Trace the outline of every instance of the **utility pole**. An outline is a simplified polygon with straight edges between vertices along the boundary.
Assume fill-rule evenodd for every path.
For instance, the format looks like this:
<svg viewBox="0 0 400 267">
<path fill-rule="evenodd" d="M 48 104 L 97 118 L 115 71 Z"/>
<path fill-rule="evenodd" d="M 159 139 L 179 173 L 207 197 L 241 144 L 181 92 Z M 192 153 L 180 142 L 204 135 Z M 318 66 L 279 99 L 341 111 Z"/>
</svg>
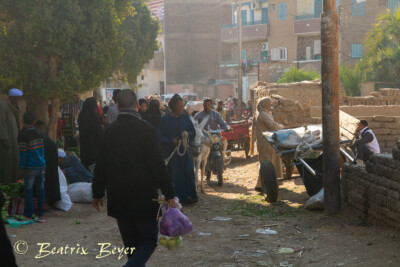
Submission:
<svg viewBox="0 0 400 267">
<path fill-rule="evenodd" d="M 324 196 L 324 209 L 326 214 L 330 215 L 335 213 L 340 210 L 341 206 L 340 173 L 339 144 L 340 146 L 339 133 L 339 81 L 338 50 L 339 46 L 338 39 L 338 18 L 336 10 L 336 0 L 323 0 L 323 13 L 321 16 L 321 38 L 322 60 L 321 74 L 322 80 L 322 109 L 323 131 L 323 174 Z"/>
<path fill-rule="evenodd" d="M 242 110 L 241 112 L 242 104 L 242 55 L 242 30 L 241 9 L 241 0 L 237 0 L 236 2 L 237 8 L 237 13 L 238 33 L 238 108 L 239 110 L 238 115 L 238 119 L 241 120 L 242 116 Z"/>
</svg>

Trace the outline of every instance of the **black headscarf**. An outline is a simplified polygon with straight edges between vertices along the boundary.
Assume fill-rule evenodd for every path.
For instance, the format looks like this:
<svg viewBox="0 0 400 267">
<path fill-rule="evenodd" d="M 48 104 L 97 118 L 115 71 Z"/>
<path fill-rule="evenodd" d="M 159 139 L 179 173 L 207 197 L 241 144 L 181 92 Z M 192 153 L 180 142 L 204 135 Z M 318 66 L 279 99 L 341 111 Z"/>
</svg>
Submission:
<svg viewBox="0 0 400 267">
<path fill-rule="evenodd" d="M 139 105 L 144 104 L 142 103 L 146 103 L 147 106 L 147 101 L 145 99 L 141 98 L 140 100 L 139 98 Z"/>
<path fill-rule="evenodd" d="M 174 95 L 170 100 L 168 104 L 169 108 L 172 110 L 175 105 L 180 101 L 184 99 L 178 94 L 174 94 Z"/>
</svg>

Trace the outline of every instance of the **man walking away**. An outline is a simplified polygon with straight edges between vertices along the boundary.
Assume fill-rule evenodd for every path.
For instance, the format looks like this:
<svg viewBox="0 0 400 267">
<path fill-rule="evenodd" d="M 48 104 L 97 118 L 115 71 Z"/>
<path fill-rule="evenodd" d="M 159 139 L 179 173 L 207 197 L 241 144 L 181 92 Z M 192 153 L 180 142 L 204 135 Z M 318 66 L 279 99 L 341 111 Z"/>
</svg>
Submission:
<svg viewBox="0 0 400 267">
<path fill-rule="evenodd" d="M 117 108 L 118 100 L 118 94 L 122 91 L 119 89 L 115 89 L 113 92 L 113 96 L 112 98 L 115 104 L 110 106 L 108 110 L 108 123 L 110 124 L 114 122 L 117 118 L 118 112 L 118 106 Z"/>
<path fill-rule="evenodd" d="M 15 182 L 20 179 L 18 165 L 18 143 L 17 139 L 20 128 L 20 109 L 18 105 L 20 99 L 23 93 L 18 89 L 13 88 L 9 92 L 8 97 L 5 101 L 0 101 L 0 184 L 6 184 Z"/>
<path fill-rule="evenodd" d="M 46 168 L 45 161 L 43 137 L 39 131 L 34 128 L 35 120 L 35 114 L 27 110 L 23 116 L 23 122 L 24 126 L 18 137 L 19 149 L 20 153 L 19 166 L 21 170 L 25 171 L 24 180 L 25 207 L 24 214 L 25 218 L 31 219 L 34 211 L 33 194 L 33 188 L 36 183 L 37 186 L 37 193 L 38 197 L 36 215 L 42 217 L 44 212 L 43 208 L 45 200 L 44 175 L 45 169 Z"/>
<path fill-rule="evenodd" d="M 365 120 L 361 120 L 357 128 L 356 133 L 357 140 L 356 140 L 351 148 L 356 154 L 356 162 L 362 164 L 369 159 L 372 154 L 376 154 L 380 153 L 380 149 L 379 144 L 372 130 L 368 128 L 368 122 Z"/>
<path fill-rule="evenodd" d="M 115 122 L 101 131 L 99 139 L 99 149 L 97 157 L 92 188 L 93 192 L 93 206 L 98 210 L 103 204 L 103 198 L 107 189 L 107 205 L 108 215 L 116 218 L 125 248 L 134 248 L 133 254 L 128 255 L 128 261 L 125 266 L 144 266 L 157 246 L 158 228 L 157 214 L 159 205 L 152 200 L 158 198 L 157 189 L 161 189 L 171 207 L 175 206 L 172 181 L 168 175 L 164 161 L 162 160 L 159 140 L 156 131 L 153 126 L 142 120 L 137 110 L 138 109 L 136 94 L 127 88 L 118 95 L 119 114 Z"/>
</svg>

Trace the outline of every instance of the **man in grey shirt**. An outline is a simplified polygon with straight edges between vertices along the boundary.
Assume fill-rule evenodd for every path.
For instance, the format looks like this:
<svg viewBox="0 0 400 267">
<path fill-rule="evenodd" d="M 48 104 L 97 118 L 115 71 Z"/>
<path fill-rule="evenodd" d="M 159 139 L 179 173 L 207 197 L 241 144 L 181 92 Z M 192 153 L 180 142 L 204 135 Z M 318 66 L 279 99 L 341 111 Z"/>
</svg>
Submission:
<svg viewBox="0 0 400 267">
<path fill-rule="evenodd" d="M 198 121 L 199 125 L 207 116 L 209 116 L 208 121 L 203 129 L 208 130 L 216 130 L 220 128 L 224 130 L 229 130 L 229 127 L 219 113 L 212 109 L 212 100 L 210 99 L 204 99 L 203 104 L 204 110 L 200 112 L 195 115 L 194 119 Z"/>
<path fill-rule="evenodd" d="M 108 110 L 108 123 L 110 124 L 114 122 L 117 118 L 118 114 L 118 110 L 117 106 L 118 103 L 117 96 L 121 91 L 121 89 L 115 89 L 113 92 L 113 96 L 112 98 L 114 102 L 114 105 L 110 106 Z"/>
<path fill-rule="evenodd" d="M 217 130 L 221 128 L 226 131 L 229 130 L 229 127 L 219 113 L 212 109 L 212 100 L 210 99 L 204 99 L 203 104 L 204 110 L 198 113 L 193 118 L 199 122 L 199 124 L 208 116 L 209 116 L 207 124 L 204 126 L 204 130 Z"/>
</svg>

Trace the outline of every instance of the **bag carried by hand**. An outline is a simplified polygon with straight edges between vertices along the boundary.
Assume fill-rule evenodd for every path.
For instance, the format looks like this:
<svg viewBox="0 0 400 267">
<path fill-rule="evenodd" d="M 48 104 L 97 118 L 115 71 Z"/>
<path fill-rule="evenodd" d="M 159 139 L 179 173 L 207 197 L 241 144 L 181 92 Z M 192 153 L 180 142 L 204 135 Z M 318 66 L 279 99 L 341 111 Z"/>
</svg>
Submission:
<svg viewBox="0 0 400 267">
<path fill-rule="evenodd" d="M 168 205 L 164 204 L 162 206 L 163 211 L 163 215 L 160 224 L 160 233 L 165 236 L 174 237 L 186 234 L 192 231 L 193 229 L 192 223 L 189 221 L 188 217 L 183 214 L 178 208 L 168 208 Z"/>
</svg>

